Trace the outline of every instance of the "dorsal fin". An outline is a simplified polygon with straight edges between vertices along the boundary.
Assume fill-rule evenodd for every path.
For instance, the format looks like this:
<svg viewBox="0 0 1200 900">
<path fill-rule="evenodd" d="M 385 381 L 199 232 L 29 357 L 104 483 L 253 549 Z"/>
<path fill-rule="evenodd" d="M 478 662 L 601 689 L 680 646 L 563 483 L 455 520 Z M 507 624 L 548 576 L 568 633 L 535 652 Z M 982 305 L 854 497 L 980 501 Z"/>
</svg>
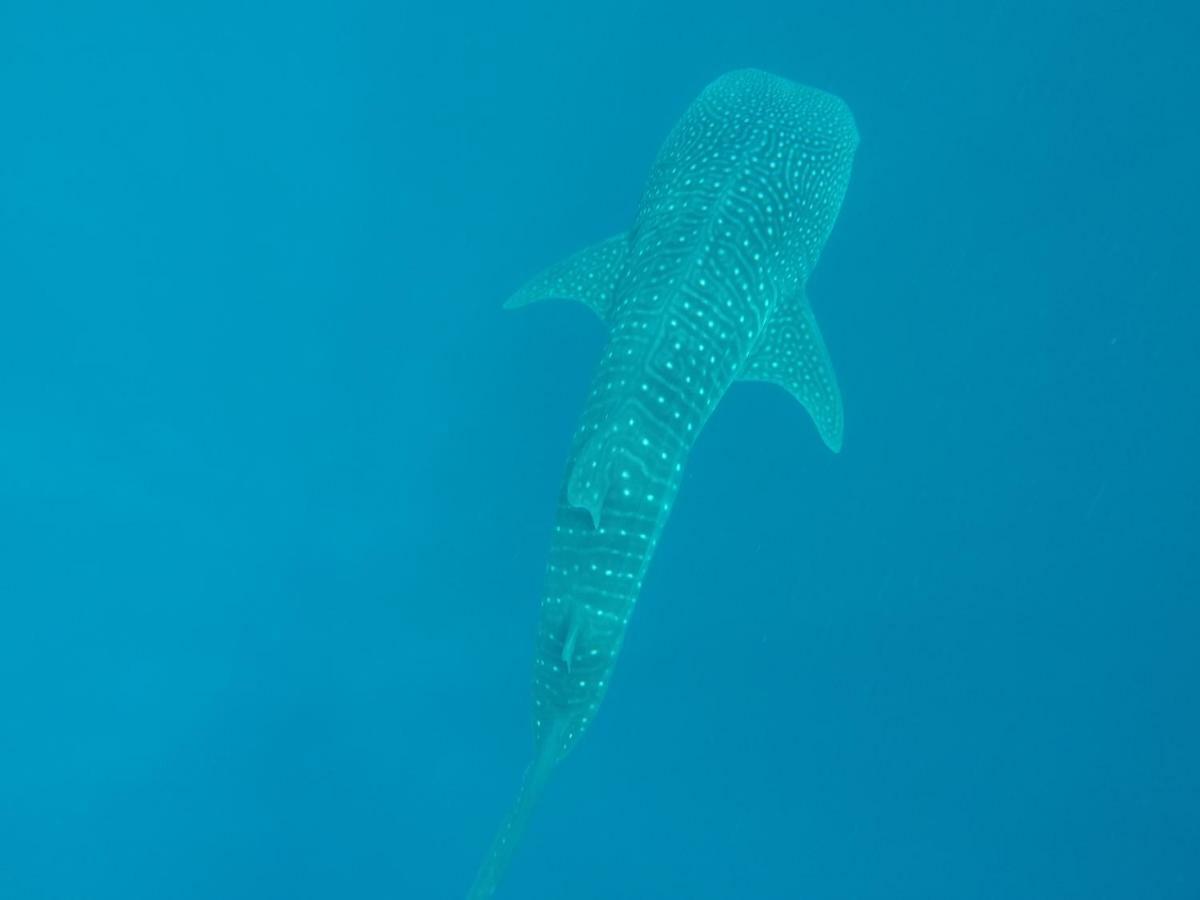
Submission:
<svg viewBox="0 0 1200 900">
<path fill-rule="evenodd" d="M 593 434 L 582 447 L 572 464 L 566 487 L 567 501 L 570 505 L 588 512 L 594 528 L 599 526 L 602 507 L 610 485 L 610 475 L 611 462 L 608 451 L 611 436 L 600 434 Z"/>
<path fill-rule="evenodd" d="M 564 635 L 564 639 L 560 657 L 569 674 L 571 672 L 575 651 L 581 630 L 586 618 L 582 611 L 577 604 L 572 604 L 568 613 Z"/>
<path fill-rule="evenodd" d="M 842 401 L 835 374 L 819 328 L 802 288 L 796 296 L 776 310 L 759 339 L 741 375 L 741 380 L 773 382 L 787 389 L 808 411 L 826 445 L 835 453 L 841 451 L 843 436 L 843 416 Z"/>
<path fill-rule="evenodd" d="M 514 308 L 545 299 L 557 298 L 578 300 L 591 308 L 604 320 L 608 321 L 618 280 L 624 266 L 628 250 L 628 236 L 623 233 L 588 247 L 549 267 L 530 280 L 508 299 L 504 308 Z"/>
</svg>

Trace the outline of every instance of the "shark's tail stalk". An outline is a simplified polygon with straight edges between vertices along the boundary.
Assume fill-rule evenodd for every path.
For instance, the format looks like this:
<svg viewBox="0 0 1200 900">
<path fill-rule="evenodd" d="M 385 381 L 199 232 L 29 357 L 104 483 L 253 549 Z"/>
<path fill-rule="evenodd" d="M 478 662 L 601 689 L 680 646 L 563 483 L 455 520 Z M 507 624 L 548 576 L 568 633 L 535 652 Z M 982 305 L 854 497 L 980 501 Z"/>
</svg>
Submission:
<svg viewBox="0 0 1200 900">
<path fill-rule="evenodd" d="M 547 732 L 534 760 L 527 768 L 516 802 L 504 820 L 467 895 L 467 900 L 486 900 L 492 896 L 508 868 L 517 846 L 528 824 L 534 807 L 559 757 L 563 724 L 559 722 Z"/>
</svg>

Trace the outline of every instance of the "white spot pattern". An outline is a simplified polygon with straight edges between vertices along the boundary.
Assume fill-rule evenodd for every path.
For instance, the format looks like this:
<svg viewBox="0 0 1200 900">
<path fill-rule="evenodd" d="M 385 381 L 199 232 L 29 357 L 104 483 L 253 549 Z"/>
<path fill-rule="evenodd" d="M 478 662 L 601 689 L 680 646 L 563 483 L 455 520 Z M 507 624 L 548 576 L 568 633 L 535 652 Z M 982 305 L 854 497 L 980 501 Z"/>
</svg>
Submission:
<svg viewBox="0 0 1200 900">
<path fill-rule="evenodd" d="M 677 492 L 688 453 L 716 404 L 736 378 L 756 378 L 783 382 L 804 402 L 830 446 L 842 439 L 840 402 L 815 325 L 796 313 L 803 305 L 803 286 L 832 227 L 845 190 L 857 138 L 853 119 L 841 99 L 761 72 L 741 70 L 718 79 L 695 100 L 669 136 L 653 165 L 633 229 L 627 235 L 605 241 L 533 280 L 513 298 L 525 302 L 561 292 L 602 308 L 611 330 L 575 439 L 560 500 L 547 574 L 534 674 L 535 732 L 540 747 L 547 738 L 560 743 L 555 758 L 566 754 L 592 721 L 606 689 L 641 585 Z M 814 386 L 803 396 L 787 379 Z"/>
</svg>

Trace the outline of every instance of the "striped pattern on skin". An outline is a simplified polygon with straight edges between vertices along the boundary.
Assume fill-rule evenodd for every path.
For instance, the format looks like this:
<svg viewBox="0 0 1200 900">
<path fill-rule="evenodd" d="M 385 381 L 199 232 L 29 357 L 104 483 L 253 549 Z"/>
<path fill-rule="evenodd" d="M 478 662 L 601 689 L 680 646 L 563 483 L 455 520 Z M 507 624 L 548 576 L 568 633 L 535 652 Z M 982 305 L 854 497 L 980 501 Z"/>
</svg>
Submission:
<svg viewBox="0 0 1200 900">
<path fill-rule="evenodd" d="M 606 692 L 642 583 L 678 491 L 688 454 L 717 403 L 736 380 L 769 380 L 788 389 L 807 408 L 826 444 L 836 451 L 842 443 L 842 409 L 838 385 L 803 289 L 840 209 L 858 139 L 853 117 L 840 98 L 759 71 L 727 73 L 706 88 L 672 130 L 653 165 L 633 227 L 550 268 L 513 295 L 509 307 L 555 296 L 578 299 L 600 313 L 611 331 L 574 438 L 559 498 L 536 643 L 533 710 L 536 752 L 522 791 L 469 895 L 476 900 L 492 895 L 549 772 L 590 727 Z"/>
<path fill-rule="evenodd" d="M 858 132 L 842 100 L 755 70 L 726 74 L 703 91 L 669 136 L 653 167 L 627 247 L 628 259 L 609 314 L 611 333 L 577 431 L 557 514 L 537 643 L 534 682 L 535 737 L 539 745 L 552 724 L 566 721 L 555 756 L 562 758 L 591 723 L 607 687 L 632 609 L 677 491 L 689 451 L 719 399 L 738 377 L 768 380 L 780 370 L 831 383 L 832 371 L 817 331 L 814 343 L 795 339 L 809 316 L 802 288 L 834 223 L 846 186 Z M 822 433 L 835 449 L 841 444 L 841 408 L 834 383 L 821 384 L 823 406 L 808 406 Z"/>
</svg>

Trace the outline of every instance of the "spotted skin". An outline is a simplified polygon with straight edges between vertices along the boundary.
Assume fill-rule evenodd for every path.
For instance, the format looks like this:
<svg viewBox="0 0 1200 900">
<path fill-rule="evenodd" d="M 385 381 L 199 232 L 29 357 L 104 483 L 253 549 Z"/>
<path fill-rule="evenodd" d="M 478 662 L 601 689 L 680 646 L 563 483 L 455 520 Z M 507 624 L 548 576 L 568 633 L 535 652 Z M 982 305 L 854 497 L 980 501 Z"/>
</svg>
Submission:
<svg viewBox="0 0 1200 900">
<path fill-rule="evenodd" d="M 613 306 L 617 283 L 622 273 L 627 253 L 628 239 L 626 235 L 620 235 L 578 252 L 560 263 L 552 266 L 527 283 L 505 303 L 505 308 L 513 309 L 550 296 L 577 299 L 589 306 L 602 318 L 607 319 Z"/>
<path fill-rule="evenodd" d="M 843 436 L 843 417 L 840 394 L 818 325 L 805 299 L 801 298 L 800 302 L 789 303 L 774 312 L 750 359 L 739 376 L 741 380 L 758 380 L 777 384 L 788 390 L 809 412 L 824 442 L 834 452 L 841 451 Z"/>
<path fill-rule="evenodd" d="M 826 444 L 836 451 L 842 443 L 842 409 L 835 377 L 803 290 L 841 206 L 858 137 L 852 115 L 840 99 L 757 70 L 727 73 L 706 88 L 675 126 L 653 164 L 633 228 L 553 267 L 514 294 L 510 307 L 553 295 L 579 298 L 609 322 L 610 336 L 575 435 L 559 499 L 536 643 L 533 710 L 536 752 L 520 799 L 501 831 L 470 896 L 490 897 L 546 776 L 591 725 L 609 684 L 634 605 L 678 490 L 689 451 L 721 397 L 736 380 L 774 381 L 789 390 L 808 410 Z"/>
</svg>

